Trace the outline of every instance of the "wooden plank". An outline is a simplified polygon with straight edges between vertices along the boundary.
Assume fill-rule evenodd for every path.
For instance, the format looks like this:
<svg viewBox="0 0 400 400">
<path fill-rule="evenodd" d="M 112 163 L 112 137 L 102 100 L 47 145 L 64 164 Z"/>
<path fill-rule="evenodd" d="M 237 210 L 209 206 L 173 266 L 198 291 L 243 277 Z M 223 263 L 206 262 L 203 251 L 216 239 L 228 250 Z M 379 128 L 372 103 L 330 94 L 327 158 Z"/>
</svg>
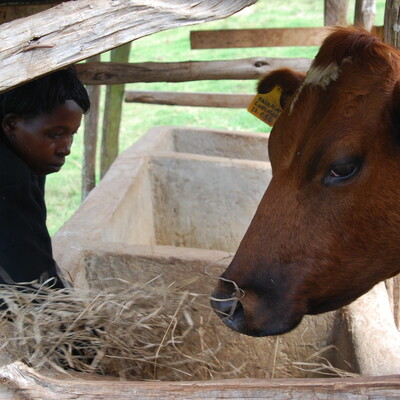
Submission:
<svg viewBox="0 0 400 400">
<path fill-rule="evenodd" d="M 139 0 L 81 0 L 66 2 L 39 13 L 0 25 L 0 57 L 2 76 L 0 83 L 0 92 L 41 75 L 77 62 L 145 36 L 164 30 L 224 18 L 256 2 L 258 0 L 207 0 L 203 1 L 183 0 L 159 0 L 155 1 Z M 18 73 L 15 72 L 18 65 Z"/>
<path fill-rule="evenodd" d="M 131 400 L 135 399 L 146 400 L 162 399 L 166 400 L 235 399 L 283 400 L 292 399 L 316 400 L 323 399 L 348 400 L 363 399 L 397 400 L 400 395 L 400 375 L 380 377 L 309 379 L 231 379 L 216 381 L 175 382 L 126 382 L 95 380 L 57 378 L 57 379 L 46 377 L 20 363 L 13 363 L 0 368 L 0 398 L 6 398 L 12 400 L 27 398 L 34 400 L 61 400 L 65 399 L 96 400 L 100 398 L 110 400 Z"/>
<path fill-rule="evenodd" d="M 236 48 L 253 47 L 297 46 L 319 46 L 325 37 L 330 33 L 330 29 L 326 27 L 306 27 L 302 28 L 282 28 L 260 29 L 224 30 L 198 31 L 192 31 L 190 35 L 192 49 Z"/>
<path fill-rule="evenodd" d="M 122 105 L 124 97 L 124 85 L 122 84 L 107 86 L 103 124 L 100 167 L 100 176 L 102 179 L 109 168 L 118 155 L 119 151 L 119 135 L 122 111 Z M 111 60 L 114 62 L 125 62 L 129 61 L 129 57 L 131 46 L 131 42 L 118 48 L 112 50 L 111 55 Z"/>
<path fill-rule="evenodd" d="M 346 26 L 348 25 L 347 19 L 347 15 L 349 0 L 324 0 L 324 26 L 335 26 L 337 25 Z"/>
<path fill-rule="evenodd" d="M 102 62 L 93 62 L 78 64 L 76 66 L 79 77 L 83 83 L 93 85 L 108 85 L 138 82 L 180 82 L 204 80 L 219 80 L 224 79 L 229 80 L 258 79 L 272 71 L 284 67 L 294 69 L 301 72 L 306 72 L 309 68 L 312 60 L 307 58 L 272 58 L 254 57 L 245 59 L 212 61 L 196 61 L 161 63 L 150 62 L 146 63 L 124 63 Z"/>
<path fill-rule="evenodd" d="M 96 156 L 98 132 L 100 107 L 100 86 L 96 85 L 89 85 L 87 88 L 91 103 L 90 112 L 85 117 L 84 142 L 84 148 L 82 172 L 82 201 L 86 198 L 90 191 L 95 187 L 96 173 Z M 97 55 L 88 60 L 91 61 L 99 61 L 101 56 Z"/>
<path fill-rule="evenodd" d="M 247 108 L 253 99 L 255 94 L 237 94 L 215 93 L 202 93 L 180 92 L 147 91 L 125 91 L 125 101 L 128 102 L 177 106 L 206 107 L 237 108 Z"/>
<path fill-rule="evenodd" d="M 355 7 L 354 25 L 360 26 L 365 28 L 366 30 L 371 31 L 375 20 L 376 12 L 376 0 L 356 0 Z"/>
</svg>

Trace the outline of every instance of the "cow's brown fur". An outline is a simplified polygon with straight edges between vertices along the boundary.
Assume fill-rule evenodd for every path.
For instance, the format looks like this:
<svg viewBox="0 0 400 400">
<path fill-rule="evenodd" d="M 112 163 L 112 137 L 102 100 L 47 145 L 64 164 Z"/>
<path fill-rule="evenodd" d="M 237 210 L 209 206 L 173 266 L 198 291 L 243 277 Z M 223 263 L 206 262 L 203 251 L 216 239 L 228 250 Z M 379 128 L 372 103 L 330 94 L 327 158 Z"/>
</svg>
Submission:
<svg viewBox="0 0 400 400">
<path fill-rule="evenodd" d="M 273 177 L 252 221 L 231 263 L 214 291 L 212 305 L 228 326 L 244 334 L 259 336 L 283 333 L 294 328 L 305 314 L 316 314 L 335 309 L 349 303 L 366 292 L 377 283 L 400 272 L 400 53 L 364 31 L 353 28 L 338 28 L 325 40 L 305 80 L 301 83 L 275 124 L 270 136 L 269 151 Z M 231 300 L 235 284 L 245 292 L 239 302 Z M 264 78 L 258 87 L 274 87 L 273 74 Z M 274 76 L 285 76 L 291 81 L 298 79 L 288 70 Z M 336 71 L 336 75 L 320 73 L 326 69 Z M 318 82 L 316 71 L 326 80 Z"/>
</svg>

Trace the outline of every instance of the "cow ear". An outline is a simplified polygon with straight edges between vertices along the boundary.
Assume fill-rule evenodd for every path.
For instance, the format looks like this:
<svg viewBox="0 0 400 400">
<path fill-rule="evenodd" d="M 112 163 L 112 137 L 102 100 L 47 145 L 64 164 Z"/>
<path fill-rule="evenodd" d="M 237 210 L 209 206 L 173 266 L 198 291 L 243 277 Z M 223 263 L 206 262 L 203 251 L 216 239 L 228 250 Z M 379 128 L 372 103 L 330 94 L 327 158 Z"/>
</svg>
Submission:
<svg viewBox="0 0 400 400">
<path fill-rule="evenodd" d="M 276 86 L 280 86 L 282 89 L 282 93 L 280 99 L 280 105 L 283 110 L 299 86 L 304 82 L 305 74 L 286 68 L 273 71 L 264 77 L 258 82 L 257 89 L 257 93 L 261 94 L 265 94 L 271 92 Z"/>
</svg>

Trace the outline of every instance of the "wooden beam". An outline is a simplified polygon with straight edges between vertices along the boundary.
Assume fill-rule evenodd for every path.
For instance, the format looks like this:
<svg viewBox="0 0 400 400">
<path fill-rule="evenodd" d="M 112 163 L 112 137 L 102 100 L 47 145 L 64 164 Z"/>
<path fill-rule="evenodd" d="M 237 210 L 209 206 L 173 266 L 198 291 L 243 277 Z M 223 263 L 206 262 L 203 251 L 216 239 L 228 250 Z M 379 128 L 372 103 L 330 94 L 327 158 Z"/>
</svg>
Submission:
<svg viewBox="0 0 400 400">
<path fill-rule="evenodd" d="M 82 175 L 82 201 L 86 198 L 90 191 L 95 187 L 96 175 L 96 161 L 97 143 L 100 109 L 99 111 L 100 103 L 100 86 L 96 85 L 89 85 L 87 88 L 91 103 L 90 112 L 85 117 L 84 141 Z M 96 62 L 100 60 L 100 56 L 98 55 L 88 60 Z"/>
<path fill-rule="evenodd" d="M 247 108 L 255 96 L 254 94 L 237 94 L 215 93 L 201 93 L 179 92 L 147 91 L 125 91 L 125 101 L 128 102 L 152 104 L 171 105 L 175 106 L 208 107 L 233 108 Z"/>
<path fill-rule="evenodd" d="M 111 85 L 107 86 L 104 114 L 101 150 L 100 171 L 100 176 L 102 179 L 109 168 L 118 155 L 119 151 L 119 135 L 122 112 L 122 105 L 124 97 L 124 84 L 119 84 L 117 85 Z M 125 63 L 129 61 L 129 57 L 131 46 L 131 42 L 118 48 L 112 50 L 111 55 L 111 60 L 115 62 L 120 62 Z"/>
<path fill-rule="evenodd" d="M 374 23 L 376 12 L 376 0 L 356 0 L 355 7 L 354 25 L 360 26 L 365 28 L 366 30 L 371 31 Z"/>
<path fill-rule="evenodd" d="M 126 382 L 95 379 L 91 381 L 87 378 L 75 379 L 67 377 L 50 378 L 42 375 L 21 363 L 17 362 L 0 368 L 0 398 L 11 400 L 23 399 L 45 399 L 50 400 L 77 399 L 86 400 L 105 399 L 112 400 L 155 399 L 178 400 L 215 399 L 249 399 L 270 400 L 305 399 L 309 400 L 328 399 L 342 400 L 378 398 L 382 400 L 398 400 L 400 391 L 400 375 L 381 377 L 342 378 L 298 379 L 229 379 L 216 381 L 172 382 Z"/>
<path fill-rule="evenodd" d="M 77 1 L 68 1 L 36 14 L 0 25 L 0 57 L 1 69 L 0 92 L 39 76 L 125 44 L 141 37 L 164 30 L 224 18 L 256 2 L 258 0 L 209 0 L 192 2 L 194 0 L 159 0 L 155 2 L 136 0 L 81 0 Z M 18 65 L 18 73 L 15 72 Z"/>
<path fill-rule="evenodd" d="M 303 28 L 282 28 L 260 29 L 224 30 L 200 31 L 192 31 L 190 35 L 192 49 L 236 48 L 253 47 L 297 46 L 319 46 L 325 37 L 330 33 L 330 29 L 323 27 L 307 27 Z"/>
<path fill-rule="evenodd" d="M 180 82 L 204 80 L 219 80 L 224 79 L 229 80 L 258 79 L 268 73 L 276 69 L 284 67 L 294 69 L 301 72 L 306 72 L 309 68 L 312 60 L 307 58 L 271 58 L 256 57 L 244 59 L 213 61 L 196 61 L 161 63 L 150 62 L 146 63 L 124 63 L 102 62 L 93 62 L 78 64 L 76 66 L 79 77 L 83 83 L 93 85 L 108 85 L 138 82 Z"/>
</svg>

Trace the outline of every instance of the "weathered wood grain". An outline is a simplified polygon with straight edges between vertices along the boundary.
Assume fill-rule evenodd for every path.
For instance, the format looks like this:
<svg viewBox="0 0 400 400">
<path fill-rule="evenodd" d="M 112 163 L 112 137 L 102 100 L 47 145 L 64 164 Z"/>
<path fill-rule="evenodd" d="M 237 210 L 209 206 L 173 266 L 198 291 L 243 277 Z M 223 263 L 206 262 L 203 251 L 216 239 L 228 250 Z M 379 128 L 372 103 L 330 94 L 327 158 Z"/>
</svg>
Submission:
<svg viewBox="0 0 400 400">
<path fill-rule="evenodd" d="M 329 26 L 333 26 L 340 25 L 344 26 L 348 25 L 347 20 L 347 15 L 349 0 L 324 0 L 324 25 Z"/>
<path fill-rule="evenodd" d="M 323 40 L 332 30 L 326 27 L 304 27 L 302 28 L 281 28 L 259 29 L 223 30 L 214 30 L 192 31 L 190 36 L 192 49 L 238 48 L 251 47 L 299 46 L 320 46 Z"/>
<path fill-rule="evenodd" d="M 248 79 L 257 79 L 276 69 L 285 67 L 294 69 L 301 72 L 306 72 L 309 68 L 312 60 L 307 58 L 272 58 L 254 57 L 245 59 L 212 61 L 195 61 L 160 63 L 153 62 L 143 63 L 124 63 L 102 62 L 92 62 L 76 65 L 77 72 L 83 83 L 93 85 L 107 85 L 138 82 L 179 82 L 205 80 L 216 80 L 225 79 L 229 80 Z"/>
<path fill-rule="evenodd" d="M 342 400 L 369 399 L 392 400 L 398 399 L 400 395 L 400 376 L 351 378 L 319 379 L 238 379 L 215 381 L 176 382 L 126 382 L 90 380 L 56 379 L 45 377 L 22 364 L 17 362 L 0 368 L 0 398 L 6 398 L 10 400 L 24 399 L 39 400 L 57 400 L 70 399 L 91 400 L 104 399 L 111 400 L 115 399 L 122 400 L 135 399 L 148 400 L 163 399 L 167 400 L 234 399 L 285 400 L 289 399 L 306 400 L 329 399 Z"/>
<path fill-rule="evenodd" d="M 52 71 L 88 58 L 92 56 L 119 46 L 144 36 L 168 29 L 227 17 L 243 8 L 256 2 L 257 0 L 147 0 L 81 0 L 66 2 L 36 14 L 0 25 L 0 60 L 2 67 L 2 78 L 0 82 L 0 92 L 23 82 Z"/>
<path fill-rule="evenodd" d="M 254 94 L 233 94 L 221 93 L 177 92 L 153 91 L 125 91 L 125 102 L 168 105 L 174 106 L 209 107 L 234 108 L 247 108 L 250 104 L 254 97 Z"/>
<path fill-rule="evenodd" d="M 376 12 L 376 0 L 356 0 L 355 6 L 354 25 L 363 26 L 366 30 L 371 31 L 375 20 Z"/>
<path fill-rule="evenodd" d="M 111 85 L 107 86 L 105 102 L 101 148 L 100 173 L 100 178 L 103 178 L 111 165 L 118 155 L 119 151 L 119 135 L 122 113 L 122 106 L 124 98 L 124 92 L 125 88 L 123 84 L 116 85 Z M 131 42 L 125 45 L 112 50 L 111 55 L 111 60 L 117 62 L 128 62 L 131 46 Z"/>
<path fill-rule="evenodd" d="M 387 0 L 385 8 L 384 25 L 384 41 L 389 44 L 397 48 L 400 48 L 400 26 L 399 22 L 400 16 L 400 0 Z"/>
<path fill-rule="evenodd" d="M 97 141 L 99 125 L 100 103 L 100 86 L 96 85 L 88 85 L 87 90 L 91 101 L 90 112 L 85 116 L 84 133 L 84 146 L 82 172 L 82 201 L 86 198 L 90 191 L 95 187 L 96 177 L 96 165 Z M 100 56 L 98 55 L 88 59 L 96 62 L 100 60 Z"/>
</svg>

